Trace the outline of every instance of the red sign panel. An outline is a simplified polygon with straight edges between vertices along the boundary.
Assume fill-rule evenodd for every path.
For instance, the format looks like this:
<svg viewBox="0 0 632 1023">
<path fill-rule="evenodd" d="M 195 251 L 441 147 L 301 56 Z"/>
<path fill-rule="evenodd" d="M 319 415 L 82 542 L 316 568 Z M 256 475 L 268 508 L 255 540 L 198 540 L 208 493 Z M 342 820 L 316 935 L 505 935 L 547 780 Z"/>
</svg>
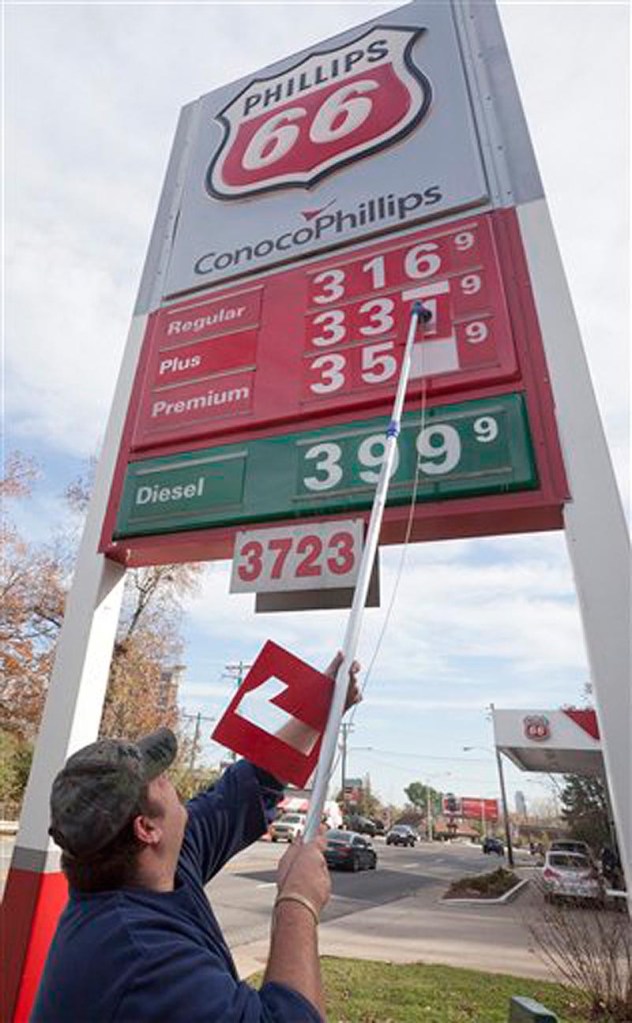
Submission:
<svg viewBox="0 0 632 1023">
<path fill-rule="evenodd" d="M 461 803 L 461 813 L 464 818 L 482 821 L 494 822 L 498 820 L 499 812 L 498 801 L 495 799 L 485 799 L 469 797 L 462 797 L 460 801 Z"/>
<path fill-rule="evenodd" d="M 99 549 L 128 565 L 232 557 L 237 526 L 230 520 L 197 527 L 179 524 L 173 531 L 113 541 L 119 507 L 129 465 L 165 456 L 160 472 L 174 472 L 173 456 L 193 465 L 198 451 L 236 445 L 227 494 L 233 502 L 253 501 L 275 477 L 276 460 L 261 467 L 252 456 L 261 443 L 333 426 L 349 428 L 390 413 L 412 302 L 421 296 L 433 317 L 414 345 L 412 379 L 407 391 L 407 412 L 418 409 L 425 388 L 430 411 L 464 400 L 500 399 L 511 392 L 524 397 L 539 486 L 521 492 L 418 501 L 414 521 L 423 525 L 423 537 L 431 539 L 561 528 L 561 505 L 569 495 L 557 436 L 551 391 L 517 218 L 511 210 L 476 215 L 428 229 L 403 231 L 369 245 L 352 245 L 325 258 L 315 258 L 231 287 L 215 288 L 150 314 Z M 394 504 L 386 509 L 380 543 L 401 543 L 408 527 L 409 510 Z M 251 516 L 240 521 L 239 529 L 260 524 L 255 504 Z M 376 217 L 369 200 L 355 216 Z M 348 516 L 352 506 L 340 505 L 339 513 Z M 278 520 L 296 521 L 295 510 Z M 374 202 L 389 203 L 388 195 Z"/>
<path fill-rule="evenodd" d="M 228 199 L 298 184 L 309 185 L 342 165 L 371 154 L 372 150 L 398 141 L 418 124 L 431 104 L 431 83 L 411 59 L 411 46 L 424 29 L 378 27 L 336 49 L 309 55 L 302 62 L 270 78 L 256 79 L 218 114 L 225 131 L 223 142 L 206 175 L 209 191 L 218 198 Z"/>
<path fill-rule="evenodd" d="M 321 673 L 271 641 L 267 641 L 212 734 L 215 741 L 242 755 L 280 780 L 303 787 L 316 767 L 323 732 L 327 722 L 334 684 L 331 677 Z M 290 740 L 298 723 L 303 741 L 298 749 Z"/>
<path fill-rule="evenodd" d="M 430 230 L 409 232 L 375 245 L 352 248 L 338 257 L 312 261 L 262 278 L 256 287 L 225 289 L 159 311 L 151 317 L 144 352 L 145 368 L 133 403 L 137 413 L 131 448 L 141 450 L 189 440 L 217 437 L 236 431 L 384 404 L 396 387 L 413 302 L 420 298 L 433 315 L 415 346 L 409 396 L 426 384 L 430 394 L 457 391 L 514 378 L 518 372 L 511 323 L 504 294 L 492 220 L 481 215 Z"/>
</svg>

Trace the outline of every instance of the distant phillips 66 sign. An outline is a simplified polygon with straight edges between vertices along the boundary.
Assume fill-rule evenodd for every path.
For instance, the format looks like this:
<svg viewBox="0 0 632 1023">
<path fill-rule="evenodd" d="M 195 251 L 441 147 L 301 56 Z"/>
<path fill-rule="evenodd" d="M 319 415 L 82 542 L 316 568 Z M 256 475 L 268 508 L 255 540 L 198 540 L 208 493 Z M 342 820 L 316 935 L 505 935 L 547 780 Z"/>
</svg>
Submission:
<svg viewBox="0 0 632 1023">
<path fill-rule="evenodd" d="M 412 59 L 413 42 L 424 32 L 423 28 L 375 27 L 348 44 L 310 55 L 286 71 L 268 78 L 255 79 L 217 115 L 225 130 L 224 139 L 208 170 L 207 186 L 214 198 L 232 199 L 296 185 L 309 186 L 345 164 L 367 156 L 407 135 L 424 118 L 432 98 L 431 83 Z"/>
</svg>

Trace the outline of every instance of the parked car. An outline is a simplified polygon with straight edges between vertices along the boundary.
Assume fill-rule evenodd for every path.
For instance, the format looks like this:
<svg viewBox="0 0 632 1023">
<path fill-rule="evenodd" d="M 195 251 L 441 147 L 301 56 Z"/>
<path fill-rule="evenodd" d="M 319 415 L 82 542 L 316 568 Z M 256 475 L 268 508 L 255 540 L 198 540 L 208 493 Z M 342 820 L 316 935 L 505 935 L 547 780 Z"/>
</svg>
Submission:
<svg viewBox="0 0 632 1023">
<path fill-rule="evenodd" d="M 568 898 L 591 901 L 603 905 L 605 896 L 603 881 L 596 867 L 590 858 L 579 852 L 549 850 L 546 854 L 541 874 L 545 889 L 545 899 L 550 902 L 560 899 Z"/>
<path fill-rule="evenodd" d="M 273 842 L 280 841 L 292 842 L 296 838 L 302 835 L 305 827 L 306 815 L 294 812 L 284 814 L 270 826 L 270 835 Z"/>
<path fill-rule="evenodd" d="M 486 854 L 495 853 L 500 856 L 504 855 L 504 845 L 501 839 L 493 836 L 487 836 L 483 839 L 482 846 L 482 851 Z"/>
<path fill-rule="evenodd" d="M 408 825 L 394 825 L 389 831 L 386 836 L 386 845 L 400 845 L 413 847 L 418 837 L 413 828 Z"/>
<path fill-rule="evenodd" d="M 373 821 L 367 818 L 360 816 L 353 816 L 349 818 L 348 826 L 350 830 L 360 834 L 365 834 L 374 837 L 376 833 L 376 827 Z"/>
<path fill-rule="evenodd" d="M 552 841 L 549 847 L 549 852 L 573 852 L 581 854 L 585 856 L 593 863 L 595 862 L 595 857 L 589 845 L 585 842 L 578 840 L 568 839 L 556 840 Z"/>
<path fill-rule="evenodd" d="M 376 869 L 377 855 L 370 841 L 356 832 L 335 829 L 326 832 L 326 845 L 324 853 L 328 867 L 333 868 L 337 867 L 354 871 L 365 869 Z"/>
</svg>

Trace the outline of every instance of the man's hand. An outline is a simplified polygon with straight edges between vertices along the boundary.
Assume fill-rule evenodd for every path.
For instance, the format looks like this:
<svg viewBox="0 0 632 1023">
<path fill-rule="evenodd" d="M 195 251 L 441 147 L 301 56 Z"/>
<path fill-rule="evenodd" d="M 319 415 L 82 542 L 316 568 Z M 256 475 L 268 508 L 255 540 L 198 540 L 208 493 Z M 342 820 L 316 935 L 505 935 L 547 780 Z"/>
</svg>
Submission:
<svg viewBox="0 0 632 1023">
<path fill-rule="evenodd" d="M 311 1003 L 325 1021 L 325 1007 L 318 951 L 317 924 L 322 909 L 329 897 L 331 885 L 323 851 L 325 840 L 323 835 L 307 843 L 299 840 L 291 845 L 280 861 L 278 868 L 278 891 L 272 930 L 270 955 L 263 983 L 277 982 L 298 992 Z"/>
<path fill-rule="evenodd" d="M 331 885 L 329 873 L 323 853 L 326 841 L 323 833 L 314 840 L 304 844 L 301 838 L 292 843 L 279 862 L 277 878 L 278 896 L 291 893 L 301 895 L 310 902 L 318 916 L 330 897 Z"/>
<path fill-rule="evenodd" d="M 349 671 L 349 681 L 346 698 L 345 707 L 345 712 L 362 700 L 362 696 L 357 677 L 360 670 L 360 665 L 357 661 L 353 661 Z M 342 652 L 339 651 L 335 656 L 324 673 L 335 679 L 339 667 L 342 662 L 343 658 Z"/>
</svg>

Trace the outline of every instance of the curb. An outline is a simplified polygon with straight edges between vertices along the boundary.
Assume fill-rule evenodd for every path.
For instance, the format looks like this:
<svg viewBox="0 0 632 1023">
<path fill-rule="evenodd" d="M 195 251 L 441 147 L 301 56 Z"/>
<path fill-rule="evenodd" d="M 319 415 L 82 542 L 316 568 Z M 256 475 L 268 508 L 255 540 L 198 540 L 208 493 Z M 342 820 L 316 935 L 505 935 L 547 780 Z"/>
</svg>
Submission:
<svg viewBox="0 0 632 1023">
<path fill-rule="evenodd" d="M 515 896 L 522 887 L 529 883 L 529 879 L 526 878 L 519 881 L 514 887 L 510 889 L 501 897 L 490 899 L 462 898 L 464 899 L 454 898 L 446 899 L 444 896 L 441 900 L 441 904 L 460 904 L 479 905 L 496 905 L 505 903 Z"/>
</svg>

